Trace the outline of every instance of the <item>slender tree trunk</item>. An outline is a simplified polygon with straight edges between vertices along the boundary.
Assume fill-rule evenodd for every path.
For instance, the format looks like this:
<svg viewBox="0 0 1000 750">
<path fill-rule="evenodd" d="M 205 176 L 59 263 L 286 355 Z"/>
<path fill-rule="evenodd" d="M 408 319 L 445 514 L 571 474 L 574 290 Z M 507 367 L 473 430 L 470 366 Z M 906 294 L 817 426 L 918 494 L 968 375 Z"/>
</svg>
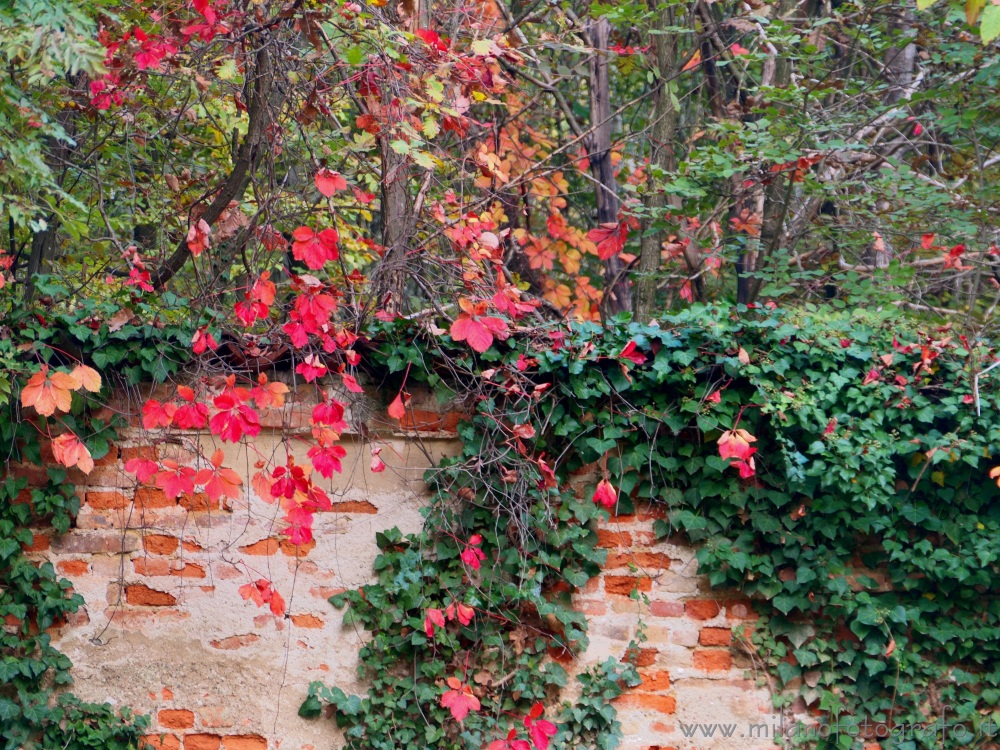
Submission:
<svg viewBox="0 0 1000 750">
<path fill-rule="evenodd" d="M 590 63 L 590 101 L 591 133 L 589 137 L 588 157 L 592 174 L 598 184 L 596 194 L 599 223 L 617 223 L 619 219 L 619 202 L 616 183 L 611 158 L 611 138 L 612 130 L 608 59 L 608 48 L 610 25 L 605 17 L 589 25 L 588 32 L 593 52 Z M 624 264 L 620 257 L 615 256 L 605 261 L 605 289 L 602 307 L 605 318 L 632 310 L 632 295 Z"/>
<path fill-rule="evenodd" d="M 668 172 L 675 168 L 674 140 L 677 126 L 678 114 L 668 85 L 677 72 L 676 36 L 663 30 L 676 24 L 674 8 L 668 6 L 660 12 L 658 33 L 654 35 L 653 42 L 656 58 L 658 82 L 654 94 L 654 105 L 649 137 L 651 144 L 649 164 Z M 654 316 L 657 285 L 656 273 L 660 270 L 663 231 L 650 232 L 650 227 L 667 204 L 664 193 L 657 191 L 652 173 L 649 179 L 649 190 L 644 200 L 647 216 L 643 223 L 635 302 L 635 318 L 642 323 Z M 697 273 L 697 258 L 692 248 L 691 257 L 684 253 L 690 272 Z M 700 278 L 695 281 L 696 288 L 701 286 Z M 650 5 L 655 7 L 655 0 L 651 0 Z"/>
</svg>

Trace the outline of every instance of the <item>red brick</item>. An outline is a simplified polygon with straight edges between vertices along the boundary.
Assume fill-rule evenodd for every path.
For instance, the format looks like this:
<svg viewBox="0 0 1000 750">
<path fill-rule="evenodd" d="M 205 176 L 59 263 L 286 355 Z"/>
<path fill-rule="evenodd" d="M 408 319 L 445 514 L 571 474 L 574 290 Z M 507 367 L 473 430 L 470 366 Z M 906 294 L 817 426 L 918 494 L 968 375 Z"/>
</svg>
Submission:
<svg viewBox="0 0 1000 750">
<path fill-rule="evenodd" d="M 57 563 L 57 568 L 59 572 L 65 575 L 85 575 L 89 570 L 89 563 L 83 560 L 68 560 Z"/>
<path fill-rule="evenodd" d="M 706 627 L 701 630 L 699 634 L 699 644 L 705 646 L 729 646 L 732 639 L 732 634 L 730 629 L 726 628 L 718 628 Z"/>
<path fill-rule="evenodd" d="M 254 734 L 252 735 L 231 735 L 223 738 L 223 746 L 224 750 L 266 750 L 267 746 L 267 741 L 264 737 Z"/>
<path fill-rule="evenodd" d="M 278 551 L 280 547 L 279 540 L 274 538 L 267 538 L 252 544 L 241 547 L 240 551 L 249 555 L 259 556 L 272 555 Z"/>
<path fill-rule="evenodd" d="M 211 641 L 212 647 L 222 650 L 234 650 L 248 646 L 259 640 L 259 636 L 252 634 L 246 634 L 244 635 L 235 635 L 219 640 Z"/>
<path fill-rule="evenodd" d="M 176 604 L 176 597 L 168 593 L 156 590 L 141 584 L 126 585 L 126 600 L 129 604 L 141 606 L 171 606 Z"/>
<path fill-rule="evenodd" d="M 123 447 L 120 450 L 121 461 L 126 462 L 135 458 L 139 458 L 156 461 L 158 457 L 158 452 L 156 446 L 150 445 L 143 446 Z"/>
<path fill-rule="evenodd" d="M 650 604 L 650 612 L 653 616 L 662 617 L 682 617 L 685 613 L 685 608 L 683 604 L 679 602 L 667 601 L 652 601 Z"/>
<path fill-rule="evenodd" d="M 295 545 L 286 539 L 280 540 L 280 547 L 282 554 L 291 557 L 302 557 L 307 555 L 311 550 L 315 548 L 316 544 L 315 540 L 310 540 L 307 544 L 301 545 Z"/>
<path fill-rule="evenodd" d="M 640 674 L 642 681 L 637 690 L 644 692 L 661 692 L 670 688 L 670 679 L 668 671 L 651 671 Z"/>
<path fill-rule="evenodd" d="M 605 576 L 605 591 L 607 594 L 628 596 L 636 588 L 642 592 L 647 592 L 651 590 L 652 584 L 652 579 L 645 577 L 617 576 Z"/>
<path fill-rule="evenodd" d="M 158 712 L 158 722 L 161 727 L 172 729 L 187 729 L 194 727 L 194 715 L 192 711 L 181 709 L 165 709 Z"/>
<path fill-rule="evenodd" d="M 144 509 L 161 508 L 172 507 L 176 505 L 176 501 L 168 498 L 162 489 L 150 487 L 139 487 L 135 493 L 135 508 Z"/>
<path fill-rule="evenodd" d="M 732 665 L 732 655 L 729 651 L 721 650 L 695 650 L 693 653 L 693 664 L 695 668 L 705 671 L 725 671 L 730 669 Z"/>
<path fill-rule="evenodd" d="M 179 542 L 177 538 L 165 535 L 153 534 L 148 534 L 143 537 L 143 545 L 146 552 L 151 554 L 164 555 L 168 555 L 173 553 L 177 550 Z"/>
<path fill-rule="evenodd" d="M 50 548 L 51 540 L 47 534 L 36 532 L 32 532 L 33 539 L 31 545 L 24 546 L 23 548 L 25 552 L 39 552 L 46 551 Z"/>
<path fill-rule="evenodd" d="M 633 649 L 628 650 L 622 660 L 623 663 L 634 657 L 634 665 L 637 667 L 645 667 L 652 666 L 659 652 L 654 648 Z"/>
<path fill-rule="evenodd" d="M 116 463 L 119 455 L 119 450 L 117 445 L 111 444 L 107 453 L 101 458 L 94 461 L 95 466 L 107 466 Z"/>
<path fill-rule="evenodd" d="M 712 600 L 690 600 L 684 604 L 687 615 L 698 620 L 708 620 L 717 616 L 721 612 L 721 607 L 718 601 Z"/>
<path fill-rule="evenodd" d="M 206 574 L 204 568 L 197 564 L 189 563 L 178 569 L 171 569 L 170 574 L 174 576 L 190 578 L 205 578 Z"/>
<path fill-rule="evenodd" d="M 617 531 L 606 529 L 598 529 L 597 533 L 598 537 L 598 541 L 597 546 L 601 548 L 631 547 L 632 543 L 632 538 L 629 532 Z"/>
<path fill-rule="evenodd" d="M 321 587 L 314 587 L 310 589 L 310 594 L 318 598 L 326 600 L 334 596 L 344 593 L 347 589 L 335 587 Z"/>
<path fill-rule="evenodd" d="M 222 738 L 218 735 L 210 734 L 190 734 L 184 736 L 184 750 L 219 750 Z"/>
<path fill-rule="evenodd" d="M 431 431 L 437 431 L 441 429 L 442 418 L 439 413 L 432 411 L 413 409 L 407 409 L 405 414 L 400 421 L 400 427 L 404 430 Z"/>
<path fill-rule="evenodd" d="M 674 714 L 676 711 L 676 699 L 672 696 L 667 696 L 647 694 L 627 694 L 613 700 L 613 703 L 622 708 L 631 708 L 651 710 L 666 714 Z"/>
<path fill-rule="evenodd" d="M 162 734 L 163 735 L 148 735 L 143 738 L 143 741 L 154 748 L 154 750 L 180 750 L 181 745 L 178 737 L 174 735 Z"/>
<path fill-rule="evenodd" d="M 95 510 L 120 510 L 126 508 L 130 502 L 129 498 L 125 495 L 119 492 L 90 491 L 85 493 L 85 503 Z"/>
<path fill-rule="evenodd" d="M 182 543 L 182 547 L 184 551 L 189 552 L 199 552 L 204 551 L 202 547 L 199 544 L 185 540 Z"/>
<path fill-rule="evenodd" d="M 378 508 L 368 501 L 345 501 L 332 503 L 332 511 L 340 513 L 371 514 L 378 514 Z"/>
<path fill-rule="evenodd" d="M 758 619 L 758 615 L 753 608 L 751 601 L 747 599 L 739 599 L 737 600 L 728 600 L 724 602 L 727 618 L 731 619 L 754 620 Z"/>
<path fill-rule="evenodd" d="M 296 627 L 315 629 L 324 627 L 324 620 L 312 614 L 301 614 L 299 615 L 291 615 L 291 620 Z"/>
<path fill-rule="evenodd" d="M 590 616 L 597 616 L 606 614 L 607 609 L 605 603 L 601 601 L 578 601 L 573 603 L 573 609 L 577 612 Z"/>
<path fill-rule="evenodd" d="M 608 569 L 627 567 L 633 565 L 643 568 L 668 569 L 670 566 L 670 558 L 663 553 L 645 552 L 638 552 L 609 553 L 605 567 Z"/>
<path fill-rule="evenodd" d="M 213 500 L 203 493 L 197 493 L 193 495 L 184 494 L 178 499 L 179 505 L 183 507 L 190 512 L 195 512 L 215 510 L 219 509 L 219 504 L 218 500 Z"/>
<path fill-rule="evenodd" d="M 133 562 L 134 569 L 136 574 L 146 576 L 166 576 L 170 574 L 170 561 L 162 558 L 135 558 Z"/>
</svg>

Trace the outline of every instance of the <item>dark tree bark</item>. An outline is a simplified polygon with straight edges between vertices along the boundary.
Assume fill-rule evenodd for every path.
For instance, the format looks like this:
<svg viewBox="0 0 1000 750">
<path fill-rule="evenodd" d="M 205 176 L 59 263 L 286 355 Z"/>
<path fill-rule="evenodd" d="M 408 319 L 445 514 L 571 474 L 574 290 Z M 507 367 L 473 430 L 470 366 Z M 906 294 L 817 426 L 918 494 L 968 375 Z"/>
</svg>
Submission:
<svg viewBox="0 0 1000 750">
<path fill-rule="evenodd" d="M 599 223 L 617 223 L 619 216 L 619 202 L 616 183 L 611 158 L 611 142 L 612 126 L 608 61 L 608 48 L 610 25 L 605 17 L 588 26 L 588 34 L 593 52 L 590 62 L 590 102 L 591 132 L 589 136 L 588 158 L 592 174 L 597 183 L 596 198 Z M 632 310 L 632 295 L 623 261 L 616 255 L 605 262 L 605 290 L 602 307 L 605 318 Z"/>
</svg>

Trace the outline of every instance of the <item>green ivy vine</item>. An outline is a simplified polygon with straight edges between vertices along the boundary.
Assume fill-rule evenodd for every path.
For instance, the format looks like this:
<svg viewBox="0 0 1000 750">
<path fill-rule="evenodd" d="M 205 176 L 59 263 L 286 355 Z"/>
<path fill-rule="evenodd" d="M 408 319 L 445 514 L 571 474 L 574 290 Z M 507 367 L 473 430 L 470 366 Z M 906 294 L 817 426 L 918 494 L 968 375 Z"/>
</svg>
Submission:
<svg viewBox="0 0 1000 750">
<path fill-rule="evenodd" d="M 529 703 L 547 699 L 565 680 L 561 667 L 543 657 L 552 648 L 580 649 L 586 642 L 584 624 L 565 604 L 569 591 L 584 584 L 602 562 L 591 537 L 599 511 L 589 498 L 566 491 L 569 474 L 598 462 L 618 491 L 621 513 L 638 501 L 661 503 L 669 513 L 656 529 L 662 537 L 681 531 L 698 546 L 697 560 L 714 586 L 752 596 L 763 617 L 754 642 L 773 672 L 779 709 L 800 698 L 826 722 L 836 722 L 840 732 L 797 735 L 810 746 L 847 748 L 865 739 L 864 724 L 881 724 L 901 747 L 958 746 L 1000 722 L 1000 544 L 1000 492 L 988 475 L 1000 447 L 997 390 L 988 380 L 981 383 L 981 416 L 973 403 L 972 376 L 995 359 L 994 351 L 889 311 L 755 310 L 696 307 L 652 326 L 550 328 L 499 343 L 478 358 L 404 325 L 382 327 L 381 358 L 389 372 L 420 374 L 447 399 L 459 393 L 474 403 L 474 415 L 460 431 L 464 453 L 429 476 L 437 490 L 423 534 L 407 537 L 387 533 L 380 538 L 379 582 L 335 600 L 373 636 L 362 649 L 362 673 L 374 681 L 365 698 L 315 685 L 302 713 L 313 715 L 330 702 L 354 749 L 398 746 L 477 747 L 515 725 Z M 583 714 L 566 705 L 557 746 L 614 746 L 614 719 L 608 700 L 622 684 L 616 667 L 595 681 Z M 459 726 L 438 706 L 442 679 L 485 672 L 482 715 Z M 423 634 L 423 612 L 458 598 L 486 615 L 431 640 Z M 745 480 L 719 453 L 718 437 L 738 425 L 755 436 L 757 474 Z M 477 579 L 458 563 L 461 545 L 471 534 L 482 534 L 486 560 Z M 905 723 L 932 728 L 942 715 L 964 732 L 901 732 Z M 556 478 L 548 487 L 533 457 L 547 456 Z M 532 426 L 523 452 L 511 436 L 517 423 Z M 519 652 L 525 626 L 538 636 Z M 645 361 L 622 356 L 632 342 Z M 581 740 L 574 717 L 582 715 L 588 739 Z"/>
</svg>

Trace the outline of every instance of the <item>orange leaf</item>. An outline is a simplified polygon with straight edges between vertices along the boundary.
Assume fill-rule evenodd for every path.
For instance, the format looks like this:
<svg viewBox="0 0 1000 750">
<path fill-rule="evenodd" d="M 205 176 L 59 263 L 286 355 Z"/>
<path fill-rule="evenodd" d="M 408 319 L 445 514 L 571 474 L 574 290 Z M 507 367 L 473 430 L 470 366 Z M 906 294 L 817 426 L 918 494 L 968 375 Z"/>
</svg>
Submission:
<svg viewBox="0 0 1000 750">
<path fill-rule="evenodd" d="M 83 473 L 88 474 L 94 467 L 94 462 L 89 451 L 75 434 L 68 432 L 57 436 L 52 442 L 53 455 L 57 462 L 67 467 L 77 466 Z"/>
<path fill-rule="evenodd" d="M 77 388 L 81 387 L 86 391 L 95 393 L 100 391 L 102 383 L 100 374 L 92 368 L 86 365 L 80 364 L 69 375 L 81 384 Z"/>
<path fill-rule="evenodd" d="M 681 71 L 684 72 L 690 70 L 698 66 L 702 61 L 701 52 L 699 48 L 684 66 Z"/>
<path fill-rule="evenodd" d="M 21 393 L 21 405 L 34 407 L 37 413 L 43 416 L 51 416 L 56 411 L 69 412 L 72 401 L 72 391 L 79 387 L 79 381 L 67 373 L 56 371 L 48 378 L 48 365 L 43 365 L 41 369 L 31 377 Z"/>
</svg>

